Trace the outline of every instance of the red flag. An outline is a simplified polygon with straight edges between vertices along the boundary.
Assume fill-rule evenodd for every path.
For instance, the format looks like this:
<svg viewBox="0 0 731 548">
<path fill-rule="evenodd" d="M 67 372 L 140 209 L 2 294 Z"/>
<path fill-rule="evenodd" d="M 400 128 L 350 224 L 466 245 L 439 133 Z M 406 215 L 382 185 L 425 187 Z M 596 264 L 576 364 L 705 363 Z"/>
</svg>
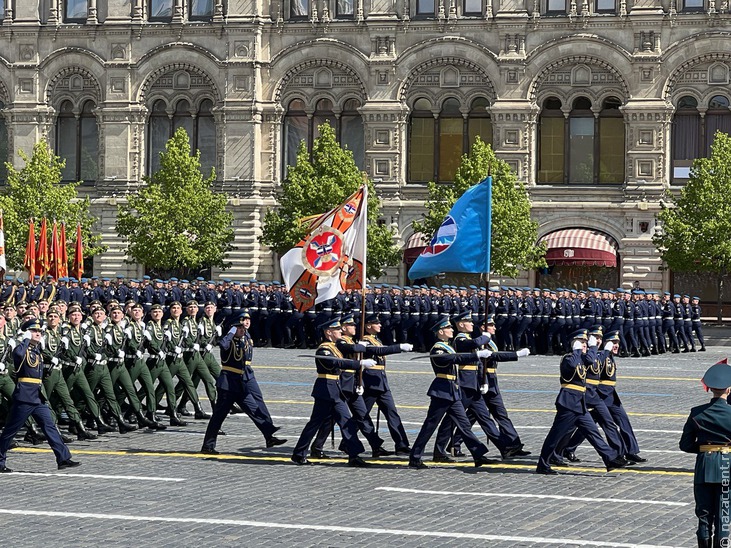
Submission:
<svg viewBox="0 0 731 548">
<path fill-rule="evenodd" d="M 38 275 L 42 278 L 48 274 L 50 269 L 49 252 L 47 233 L 47 219 L 44 217 L 41 224 L 38 246 L 36 256 L 36 275 Z"/>
<path fill-rule="evenodd" d="M 7 269 L 7 266 L 5 249 L 4 226 L 2 209 L 0 212 L 0 270 L 4 276 Z"/>
<path fill-rule="evenodd" d="M 75 250 L 75 254 L 73 270 L 74 275 L 79 281 L 84 273 L 83 256 L 83 251 L 82 238 L 81 225 L 77 223 L 77 229 Z"/>
<path fill-rule="evenodd" d="M 35 275 L 36 263 L 36 253 L 35 232 L 34 221 L 32 218 L 29 225 L 29 230 L 24 262 L 24 267 L 28 274 L 29 279 L 32 281 Z"/>
<path fill-rule="evenodd" d="M 62 223 L 61 228 L 60 238 L 61 266 L 61 272 L 59 272 L 59 276 L 64 277 L 68 277 L 68 264 L 67 245 L 67 241 L 65 227 L 65 223 Z"/>
<path fill-rule="evenodd" d="M 60 275 L 61 268 L 61 258 L 60 247 L 57 222 L 54 220 L 52 231 L 52 236 L 50 248 L 50 262 L 49 274 L 57 279 L 62 276 Z"/>
</svg>

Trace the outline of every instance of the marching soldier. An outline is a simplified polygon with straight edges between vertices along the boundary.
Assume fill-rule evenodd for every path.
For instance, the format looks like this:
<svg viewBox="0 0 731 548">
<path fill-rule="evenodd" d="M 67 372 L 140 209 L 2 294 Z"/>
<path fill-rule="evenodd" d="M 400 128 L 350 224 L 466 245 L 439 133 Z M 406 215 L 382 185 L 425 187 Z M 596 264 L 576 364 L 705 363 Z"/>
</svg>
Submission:
<svg viewBox="0 0 731 548">
<path fill-rule="evenodd" d="M 196 319 L 198 312 L 198 302 L 193 300 L 186 303 L 187 317 L 181 322 L 184 335 L 182 342 L 184 362 L 190 374 L 196 393 L 199 383 L 203 381 L 211 406 L 215 406 L 216 396 L 215 380 L 201 354 L 201 348 L 202 332 Z M 181 415 L 185 415 L 185 407 L 187 400 L 187 394 L 183 396 L 183 386 L 180 382 L 176 388 L 176 394 L 179 398 L 178 411 Z"/>
<path fill-rule="evenodd" d="M 711 390 L 713 397 L 709 403 L 693 408 L 684 426 L 682 435 L 679 442 L 679 448 L 684 452 L 697 454 L 695 467 L 694 484 L 695 512 L 699 522 L 697 531 L 698 547 L 703 548 L 711 548 L 711 546 L 728 546 L 729 530 L 729 499 L 728 482 L 731 459 L 728 454 L 731 450 L 731 408 L 727 400 L 731 390 L 731 368 L 724 359 L 707 370 L 703 377 L 702 381 L 707 390 Z"/>
<path fill-rule="evenodd" d="M 700 345 L 699 351 L 704 352 L 706 351 L 704 338 L 702 333 L 701 312 L 701 308 L 699 304 L 700 299 L 696 296 L 693 296 L 691 304 L 691 313 L 692 331 L 696 336 Z"/>
</svg>

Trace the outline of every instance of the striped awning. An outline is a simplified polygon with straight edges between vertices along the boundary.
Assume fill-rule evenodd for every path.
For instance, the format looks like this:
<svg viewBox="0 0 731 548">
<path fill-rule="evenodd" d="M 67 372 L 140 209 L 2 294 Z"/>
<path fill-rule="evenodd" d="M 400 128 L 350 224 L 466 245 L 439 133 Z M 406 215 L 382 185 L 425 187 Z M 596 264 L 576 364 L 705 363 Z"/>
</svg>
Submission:
<svg viewBox="0 0 731 548">
<path fill-rule="evenodd" d="M 547 247 L 546 260 L 549 265 L 596 266 L 617 267 L 617 242 L 605 233 L 589 229 L 565 229 L 549 233 L 539 240 L 546 243 Z"/>
<path fill-rule="evenodd" d="M 407 265 L 411 265 L 421 253 L 424 248 L 429 244 L 428 240 L 424 234 L 420 232 L 415 232 L 407 241 L 403 251 L 404 261 Z"/>
</svg>

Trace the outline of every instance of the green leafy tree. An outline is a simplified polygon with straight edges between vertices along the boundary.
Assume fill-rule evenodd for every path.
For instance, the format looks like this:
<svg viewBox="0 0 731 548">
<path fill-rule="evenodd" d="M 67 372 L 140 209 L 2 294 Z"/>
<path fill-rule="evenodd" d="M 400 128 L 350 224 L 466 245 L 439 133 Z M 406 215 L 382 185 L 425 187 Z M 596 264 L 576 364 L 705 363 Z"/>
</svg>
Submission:
<svg viewBox="0 0 731 548">
<path fill-rule="evenodd" d="M 225 254 L 233 248 L 232 215 L 225 210 L 227 199 L 225 195 L 213 192 L 211 187 L 215 179 L 215 171 L 205 180 L 200 169 L 200 151 L 192 155 L 188 136 L 184 128 L 179 128 L 166 144 L 165 151 L 161 153 L 161 168 L 150 177 L 145 178 L 146 185 L 136 194 L 129 195 L 126 203 L 120 205 L 116 229 L 119 235 L 126 238 L 128 243 L 126 251 L 131 258 L 162 276 L 174 274 L 188 276 L 213 266 L 226 268 Z"/>
<path fill-rule="evenodd" d="M 268 246 L 278 253 L 283 254 L 296 245 L 308 232 L 301 219 L 312 215 L 321 214 L 337 206 L 358 189 L 363 182 L 363 176 L 354 162 L 352 151 L 341 148 L 328 122 L 318 127 L 320 135 L 314 142 L 311 159 L 304 141 L 298 147 L 296 165 L 290 166 L 279 197 L 279 207 L 265 213 L 262 234 L 259 239 L 261 243 Z M 393 244 L 393 235 L 389 227 L 378 225 L 381 205 L 373 184 L 368 180 L 368 249 L 367 276 L 379 277 L 386 267 L 398 264 L 400 257 L 399 249 Z"/>
<path fill-rule="evenodd" d="M 78 198 L 77 188 L 81 182 L 69 183 L 60 183 L 65 162 L 53 153 L 45 140 L 36 143 L 30 158 L 22 149 L 18 152 L 25 165 L 19 170 L 9 163 L 4 164 L 7 171 L 7 184 L 0 192 L 0 208 L 3 212 L 6 248 L 6 256 L 9 269 L 22 270 L 30 219 L 36 219 L 36 235 L 38 236 L 39 220 L 45 216 L 51 225 L 55 219 L 58 223 L 66 223 L 67 251 L 70 260 L 72 260 L 74 249 L 76 224 L 81 222 L 85 256 L 91 256 L 103 251 L 105 247 L 100 245 L 101 235 L 92 233 L 92 226 L 97 219 L 89 213 L 89 198 Z M 50 242 L 51 235 L 49 226 L 48 238 Z"/>
<path fill-rule="evenodd" d="M 731 272 L 731 182 L 731 136 L 717 131 L 709 158 L 696 159 L 690 171 L 690 178 L 677 197 L 671 197 L 670 207 L 664 205 L 658 214 L 659 228 L 652 239 L 667 266 L 677 272 L 704 272 L 716 275 L 718 294 L 718 320 L 721 321 L 721 307 L 724 277 Z"/>
<path fill-rule="evenodd" d="M 517 179 L 506 162 L 497 158 L 490 146 L 477 137 L 469 153 L 464 155 L 455 175 L 453 184 L 438 184 L 432 182 L 428 184 L 428 197 L 425 205 L 427 210 L 422 220 L 413 222 L 414 230 L 429 236 L 435 234 L 447 214 L 456 201 L 468 188 L 484 179 L 489 173 L 493 175 L 492 201 L 491 272 L 497 276 L 516 277 L 520 269 L 533 269 L 545 267 L 545 244 L 536 245 L 538 224 L 530 218 L 531 205 L 523 185 Z"/>
</svg>

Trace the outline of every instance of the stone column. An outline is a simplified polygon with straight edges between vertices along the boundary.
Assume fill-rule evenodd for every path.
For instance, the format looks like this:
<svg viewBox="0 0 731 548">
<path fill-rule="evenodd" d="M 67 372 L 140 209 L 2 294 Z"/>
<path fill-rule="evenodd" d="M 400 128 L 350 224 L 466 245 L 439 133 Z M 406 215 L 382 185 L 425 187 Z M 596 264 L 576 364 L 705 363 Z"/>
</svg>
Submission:
<svg viewBox="0 0 731 548">
<path fill-rule="evenodd" d="M 398 194 L 405 184 L 406 178 L 406 123 L 408 114 L 405 106 L 400 101 L 378 100 L 368 100 L 360 110 L 363 120 L 364 128 L 365 162 L 364 168 L 370 179 L 376 182 L 377 187 L 383 192 L 394 194 Z"/>
<path fill-rule="evenodd" d="M 142 22 L 144 18 L 143 0 L 133 0 L 132 19 L 135 22 Z"/>
<path fill-rule="evenodd" d="M 532 102 L 525 100 L 499 100 L 492 104 L 489 109 L 493 125 L 493 148 L 497 156 L 509 164 L 520 180 L 530 185 L 535 184 L 535 165 L 533 161 L 535 146 L 535 122 L 538 111 L 538 107 Z"/>
<path fill-rule="evenodd" d="M 97 13 L 97 0 L 89 0 L 88 7 L 87 24 L 94 25 L 98 24 Z"/>
<path fill-rule="evenodd" d="M 59 4 L 59 0 L 50 0 L 49 8 L 48 23 L 51 24 L 57 24 L 62 23 L 63 15 L 60 11 Z"/>
</svg>

